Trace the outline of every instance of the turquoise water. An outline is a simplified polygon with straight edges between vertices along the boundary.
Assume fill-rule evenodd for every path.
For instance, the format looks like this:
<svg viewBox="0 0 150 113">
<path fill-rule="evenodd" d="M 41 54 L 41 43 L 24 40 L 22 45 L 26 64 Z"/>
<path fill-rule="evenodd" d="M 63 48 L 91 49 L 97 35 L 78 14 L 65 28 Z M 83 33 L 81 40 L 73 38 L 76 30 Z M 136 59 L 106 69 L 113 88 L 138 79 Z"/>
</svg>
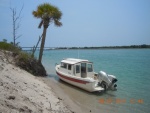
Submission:
<svg viewBox="0 0 150 113">
<path fill-rule="evenodd" d="M 150 87 L 149 83 L 150 79 L 150 49 L 103 49 L 99 50 L 56 50 L 44 51 L 43 58 L 43 63 L 46 68 L 47 72 L 49 75 L 49 77 L 53 77 L 58 83 L 73 100 L 78 104 L 88 109 L 90 109 L 95 113 L 149 113 L 150 111 Z M 59 81 L 59 80 L 55 72 L 55 63 L 59 63 L 63 58 L 70 58 L 76 58 L 87 59 L 93 62 L 94 64 L 94 68 L 95 72 L 99 72 L 101 70 L 114 75 L 118 78 L 118 90 L 116 91 L 108 91 L 104 93 L 89 93 L 78 89 L 74 87 Z"/>
</svg>

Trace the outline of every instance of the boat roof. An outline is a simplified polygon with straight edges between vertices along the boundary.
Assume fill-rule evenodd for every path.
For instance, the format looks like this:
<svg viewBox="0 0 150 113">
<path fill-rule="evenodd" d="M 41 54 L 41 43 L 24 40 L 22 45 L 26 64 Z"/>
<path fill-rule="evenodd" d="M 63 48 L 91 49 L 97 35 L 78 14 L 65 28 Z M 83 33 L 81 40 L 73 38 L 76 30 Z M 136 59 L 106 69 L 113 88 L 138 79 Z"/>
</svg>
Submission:
<svg viewBox="0 0 150 113">
<path fill-rule="evenodd" d="M 70 64 L 74 64 L 83 62 L 87 62 L 92 63 L 87 60 L 81 59 L 69 58 L 65 58 L 67 59 L 63 59 L 61 62 Z"/>
</svg>

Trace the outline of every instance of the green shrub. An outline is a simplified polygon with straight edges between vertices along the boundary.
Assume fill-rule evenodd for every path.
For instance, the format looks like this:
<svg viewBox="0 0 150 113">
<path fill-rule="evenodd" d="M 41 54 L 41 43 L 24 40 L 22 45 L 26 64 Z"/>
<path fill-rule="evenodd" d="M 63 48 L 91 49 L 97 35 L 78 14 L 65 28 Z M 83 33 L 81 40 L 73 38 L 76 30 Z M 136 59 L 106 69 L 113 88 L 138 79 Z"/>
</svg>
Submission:
<svg viewBox="0 0 150 113">
<path fill-rule="evenodd" d="M 16 65 L 17 65 L 21 68 L 36 76 L 46 76 L 46 71 L 44 67 L 41 63 L 38 63 L 38 60 L 35 58 L 34 58 L 32 54 L 24 51 L 20 51 L 22 50 L 20 49 L 19 48 L 14 46 L 11 44 L 4 42 L 0 42 L 0 49 L 8 51 L 11 51 L 13 54 L 14 59 L 15 57 L 15 61 Z"/>
<path fill-rule="evenodd" d="M 19 48 L 14 46 L 14 45 L 4 42 L 0 42 L 0 49 L 1 49 L 14 52 L 19 52 L 21 50 Z"/>
<path fill-rule="evenodd" d="M 18 60 L 21 60 L 25 62 L 29 60 L 27 59 L 33 59 L 33 58 L 30 53 L 22 52 L 21 53 L 20 51 Z"/>
<path fill-rule="evenodd" d="M 33 57 L 32 56 L 30 53 L 20 52 L 19 57 L 17 59 L 17 65 L 30 73 L 36 76 L 46 76 L 46 70 L 45 69 L 41 63 L 38 63 L 38 60 L 37 60 Z"/>
</svg>

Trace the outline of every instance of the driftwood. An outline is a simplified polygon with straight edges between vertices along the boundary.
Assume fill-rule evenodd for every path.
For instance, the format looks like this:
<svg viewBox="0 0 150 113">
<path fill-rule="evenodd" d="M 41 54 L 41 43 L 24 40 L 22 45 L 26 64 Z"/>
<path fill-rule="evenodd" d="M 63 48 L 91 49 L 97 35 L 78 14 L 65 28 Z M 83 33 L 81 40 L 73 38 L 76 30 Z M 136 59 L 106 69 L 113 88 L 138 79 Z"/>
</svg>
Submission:
<svg viewBox="0 0 150 113">
<path fill-rule="evenodd" d="M 35 47 L 34 45 L 32 52 L 32 56 L 34 56 L 34 54 L 40 41 L 43 35 L 41 35 L 41 37 L 40 35 L 37 43 Z"/>
</svg>

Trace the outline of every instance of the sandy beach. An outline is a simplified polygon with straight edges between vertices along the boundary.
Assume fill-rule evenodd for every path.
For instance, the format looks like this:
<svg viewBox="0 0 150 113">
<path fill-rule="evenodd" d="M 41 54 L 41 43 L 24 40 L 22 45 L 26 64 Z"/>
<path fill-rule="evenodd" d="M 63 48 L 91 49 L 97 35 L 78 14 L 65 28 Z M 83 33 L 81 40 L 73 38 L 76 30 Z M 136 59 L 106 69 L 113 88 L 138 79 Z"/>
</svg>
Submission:
<svg viewBox="0 0 150 113">
<path fill-rule="evenodd" d="M 80 113 L 82 112 L 79 106 L 78 106 L 71 100 L 66 96 L 62 96 L 62 95 L 66 95 L 64 93 L 60 94 L 62 93 L 59 91 L 59 95 L 65 98 L 61 98 L 55 93 L 54 93 L 53 89 L 43 81 L 42 77 L 36 77 L 25 71 L 14 65 L 14 62 L 10 52 L 9 55 L 4 54 L 4 52 L 0 51 L 0 112 L 3 113 L 18 113 L 22 112 L 27 113 Z"/>
</svg>

